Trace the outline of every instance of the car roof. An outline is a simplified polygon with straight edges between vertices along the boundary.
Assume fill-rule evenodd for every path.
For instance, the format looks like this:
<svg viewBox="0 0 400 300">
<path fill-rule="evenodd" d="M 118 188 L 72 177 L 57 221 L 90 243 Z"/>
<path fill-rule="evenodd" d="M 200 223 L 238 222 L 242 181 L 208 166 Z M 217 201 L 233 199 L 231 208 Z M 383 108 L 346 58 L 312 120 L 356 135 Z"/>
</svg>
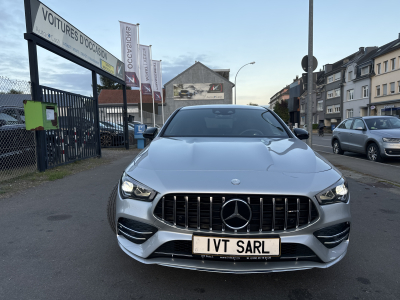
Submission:
<svg viewBox="0 0 400 300">
<path fill-rule="evenodd" d="M 215 104 L 213 105 L 199 105 L 182 107 L 181 111 L 182 110 L 203 109 L 206 108 L 226 108 L 245 109 L 264 110 L 268 110 L 267 108 L 260 106 L 243 105 L 239 105 L 225 104 L 224 105 L 220 104 L 216 105 Z"/>
<path fill-rule="evenodd" d="M 361 118 L 366 119 L 381 118 L 392 118 L 397 116 L 365 116 Z"/>
</svg>

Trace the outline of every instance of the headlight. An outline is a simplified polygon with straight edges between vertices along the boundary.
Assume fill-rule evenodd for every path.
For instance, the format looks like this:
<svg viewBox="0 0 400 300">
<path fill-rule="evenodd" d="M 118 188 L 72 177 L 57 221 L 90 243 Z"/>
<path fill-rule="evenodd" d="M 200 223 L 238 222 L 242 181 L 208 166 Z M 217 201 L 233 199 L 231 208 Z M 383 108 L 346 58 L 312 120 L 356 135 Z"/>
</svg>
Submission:
<svg viewBox="0 0 400 300">
<path fill-rule="evenodd" d="M 337 203 L 344 202 L 345 204 L 348 200 L 349 194 L 347 181 L 343 178 L 340 179 L 340 180 L 330 187 L 322 192 L 316 195 L 317 200 L 318 200 L 321 205 Z"/>
<path fill-rule="evenodd" d="M 382 138 L 383 142 L 394 143 L 400 143 L 400 138 L 383 138 L 383 140 Z"/>
<path fill-rule="evenodd" d="M 157 192 L 146 186 L 142 184 L 130 177 L 124 172 L 121 179 L 120 183 L 120 187 L 121 195 L 123 198 L 127 198 L 145 201 L 152 201 L 157 193 Z"/>
</svg>

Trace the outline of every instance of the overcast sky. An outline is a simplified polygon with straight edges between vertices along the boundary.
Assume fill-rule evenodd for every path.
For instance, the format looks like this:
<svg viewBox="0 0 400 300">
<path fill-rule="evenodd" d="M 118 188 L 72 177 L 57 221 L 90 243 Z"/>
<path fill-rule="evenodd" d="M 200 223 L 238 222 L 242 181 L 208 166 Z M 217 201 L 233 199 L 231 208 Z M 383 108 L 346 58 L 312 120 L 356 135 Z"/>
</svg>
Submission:
<svg viewBox="0 0 400 300">
<path fill-rule="evenodd" d="M 256 64 L 247 66 L 241 70 L 237 78 L 237 104 L 246 104 L 250 102 L 261 104 L 269 104 L 269 98 L 303 72 L 300 63 L 303 56 L 307 54 L 308 20 L 308 0 L 267 0 L 225 1 L 154 0 L 138 1 L 132 0 L 94 1 L 70 0 L 66 1 L 52 0 L 43 0 L 46 5 L 114 55 L 121 59 L 119 20 L 131 23 L 140 23 L 140 43 L 147 45 L 152 44 L 153 59 L 161 59 L 163 63 L 163 82 L 165 83 L 197 61 L 201 62 L 213 69 L 231 69 L 230 80 L 234 83 L 236 73 L 242 65 L 255 60 Z M 357 51 L 360 46 L 380 46 L 397 38 L 400 31 L 399 13 L 400 9 L 400 0 L 390 0 L 370 1 L 364 0 L 314 0 L 314 53 L 319 63 L 318 69 L 327 63 L 332 63 Z M 1 0 L 0 19 L 0 75 L 13 79 L 29 80 L 29 68 L 27 43 L 23 38 L 25 27 L 24 6 L 22 0 Z M 86 95 L 91 95 L 91 73 L 87 70 L 38 47 L 40 84 Z"/>
</svg>

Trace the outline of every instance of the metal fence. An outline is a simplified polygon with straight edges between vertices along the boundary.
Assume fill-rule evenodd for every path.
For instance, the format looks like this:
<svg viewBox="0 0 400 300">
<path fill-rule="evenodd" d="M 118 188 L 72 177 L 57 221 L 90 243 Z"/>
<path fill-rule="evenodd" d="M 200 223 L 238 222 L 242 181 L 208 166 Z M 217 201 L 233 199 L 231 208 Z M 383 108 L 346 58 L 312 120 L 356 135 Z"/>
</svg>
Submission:
<svg viewBox="0 0 400 300">
<path fill-rule="evenodd" d="M 58 120 L 59 128 L 56 130 L 46 130 L 46 141 L 47 163 L 47 168 L 51 168 L 78 160 L 86 158 L 94 157 L 98 155 L 98 141 L 99 137 L 96 124 L 96 112 L 97 106 L 93 98 L 67 92 L 48 87 L 40 86 L 43 98 L 43 102 L 56 103 L 58 110 Z"/>
<path fill-rule="evenodd" d="M 123 107 L 119 106 L 100 106 L 99 109 L 99 119 L 101 142 L 101 147 L 105 148 L 114 147 L 125 147 L 125 143 L 123 123 Z M 133 125 L 129 125 L 128 128 L 129 144 L 133 145 L 137 143 L 134 139 L 134 129 Z"/>
<path fill-rule="evenodd" d="M 99 107 L 99 116 L 101 136 L 101 147 L 124 147 L 123 121 L 123 106 L 107 105 L 103 105 Z M 128 127 L 129 145 L 135 145 L 138 143 L 134 138 L 134 124 L 135 124 L 132 120 L 128 122 Z M 153 114 L 149 112 L 143 111 L 143 123 L 150 127 L 154 127 Z M 131 116 L 136 123 L 141 121 L 141 117 L 139 112 L 132 112 L 128 107 L 128 117 Z M 162 115 L 156 115 L 156 125 L 162 128 Z"/>
<path fill-rule="evenodd" d="M 36 162 L 36 150 L 35 133 L 31 131 L 26 131 L 25 126 L 25 116 L 23 106 L 23 100 L 31 100 L 31 87 L 30 82 L 18 80 L 12 80 L 0 75 L 0 181 L 11 179 L 28 173 L 36 171 L 37 167 Z"/>
</svg>

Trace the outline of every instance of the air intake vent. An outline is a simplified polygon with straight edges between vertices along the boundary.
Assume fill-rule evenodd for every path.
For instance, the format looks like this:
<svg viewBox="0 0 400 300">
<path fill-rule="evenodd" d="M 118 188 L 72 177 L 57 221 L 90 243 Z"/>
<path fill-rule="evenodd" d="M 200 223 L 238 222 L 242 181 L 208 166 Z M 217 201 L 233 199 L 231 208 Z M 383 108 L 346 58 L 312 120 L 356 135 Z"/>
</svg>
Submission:
<svg viewBox="0 0 400 300">
<path fill-rule="evenodd" d="M 333 248 L 337 246 L 343 241 L 348 239 L 350 231 L 350 224 L 349 222 L 345 222 L 339 224 L 324 228 L 314 232 L 314 236 L 322 243 L 323 243 L 325 247 L 329 248 Z"/>
<path fill-rule="evenodd" d="M 117 230 L 118 234 L 123 236 L 130 241 L 136 244 L 141 244 L 148 240 L 152 236 L 157 232 L 157 228 L 153 226 L 137 221 L 125 218 L 119 218 L 117 226 Z"/>
</svg>

